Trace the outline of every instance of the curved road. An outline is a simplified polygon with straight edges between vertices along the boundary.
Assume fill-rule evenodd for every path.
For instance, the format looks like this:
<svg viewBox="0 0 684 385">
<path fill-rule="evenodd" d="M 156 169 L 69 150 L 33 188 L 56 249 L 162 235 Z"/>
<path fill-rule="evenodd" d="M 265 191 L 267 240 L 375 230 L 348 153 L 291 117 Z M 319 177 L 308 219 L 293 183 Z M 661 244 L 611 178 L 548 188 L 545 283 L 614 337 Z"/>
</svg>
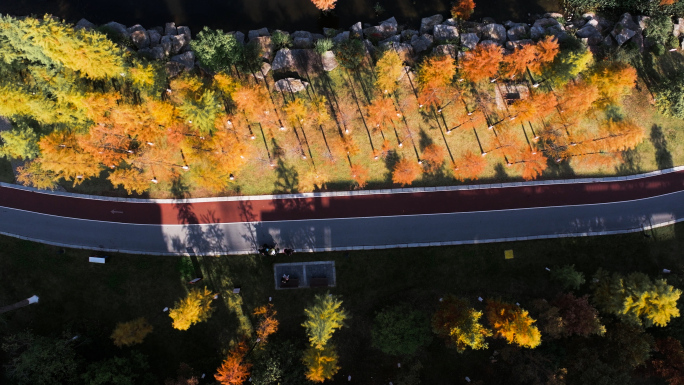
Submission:
<svg viewBox="0 0 684 385">
<path fill-rule="evenodd" d="M 627 177 L 586 180 L 554 181 L 417 189 L 409 189 L 225 198 L 162 200 L 121 199 L 46 192 L 14 185 L 0 184 L 0 233 L 50 244 L 107 251 L 168 255 L 194 253 L 201 255 L 251 253 L 262 243 L 276 243 L 281 247 L 292 247 L 298 250 L 339 250 L 457 244 L 620 233 L 636 231 L 684 220 L 684 171 L 677 169 Z"/>
</svg>

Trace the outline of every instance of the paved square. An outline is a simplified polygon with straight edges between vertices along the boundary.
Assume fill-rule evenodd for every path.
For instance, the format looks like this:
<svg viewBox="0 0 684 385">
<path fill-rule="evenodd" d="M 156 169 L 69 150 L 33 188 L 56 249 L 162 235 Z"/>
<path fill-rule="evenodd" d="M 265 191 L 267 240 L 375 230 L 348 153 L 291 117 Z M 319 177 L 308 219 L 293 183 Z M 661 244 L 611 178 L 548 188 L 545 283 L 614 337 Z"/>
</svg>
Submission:
<svg viewBox="0 0 684 385">
<path fill-rule="evenodd" d="M 317 261 L 312 262 L 282 263 L 274 264 L 274 277 L 275 287 L 277 290 L 284 289 L 294 289 L 292 288 L 281 288 L 281 279 L 284 274 L 289 275 L 290 279 L 295 278 L 299 280 L 299 286 L 295 288 L 309 288 L 312 278 L 326 278 L 328 281 L 328 287 L 336 287 L 336 277 L 334 261 Z"/>
</svg>

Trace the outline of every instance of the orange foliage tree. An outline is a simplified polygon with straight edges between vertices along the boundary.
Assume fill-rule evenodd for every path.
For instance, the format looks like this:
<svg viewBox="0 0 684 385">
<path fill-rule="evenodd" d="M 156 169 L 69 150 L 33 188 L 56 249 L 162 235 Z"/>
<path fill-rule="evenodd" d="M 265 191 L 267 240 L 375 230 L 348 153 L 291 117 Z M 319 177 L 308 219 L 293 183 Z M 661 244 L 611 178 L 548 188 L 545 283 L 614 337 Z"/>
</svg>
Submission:
<svg viewBox="0 0 684 385">
<path fill-rule="evenodd" d="M 316 7 L 317 8 L 322 11 L 328 11 L 334 9 L 336 4 L 335 4 L 337 0 L 311 0 L 312 2 Z"/>
<path fill-rule="evenodd" d="M 460 69 L 464 77 L 470 81 L 476 83 L 482 80 L 490 78 L 495 76 L 503 59 L 503 51 L 498 45 L 480 44 L 474 49 L 466 52 L 460 62 Z"/>
<path fill-rule="evenodd" d="M 248 348 L 245 342 L 241 342 L 230 351 L 227 358 L 223 361 L 222 365 L 217 369 L 217 374 L 213 377 L 223 385 L 241 385 L 249 377 L 251 364 L 243 360 L 248 350 Z"/>
<path fill-rule="evenodd" d="M 495 335 L 504 338 L 510 343 L 514 343 L 522 347 L 533 348 L 537 347 L 541 342 L 541 335 L 537 327 L 533 325 L 536 321 L 530 317 L 528 311 L 524 310 L 517 305 L 495 300 L 488 300 L 487 303 L 485 313 Z"/>
<path fill-rule="evenodd" d="M 421 171 L 420 165 L 418 163 L 407 158 L 401 158 L 394 166 L 392 176 L 392 181 L 403 186 L 409 185 L 417 178 Z"/>
<path fill-rule="evenodd" d="M 540 152 L 524 149 L 519 154 L 515 161 L 514 165 L 521 173 L 524 180 L 532 180 L 537 178 L 547 167 L 547 158 Z"/>
<path fill-rule="evenodd" d="M 592 106 L 599 96 L 599 91 L 596 85 L 583 81 L 577 82 L 569 82 L 559 93 L 559 103 L 561 110 L 561 112 L 566 119 L 575 120 L 584 116 L 592 107 Z"/>
<path fill-rule="evenodd" d="M 599 107 L 604 107 L 610 104 L 616 104 L 622 96 L 635 86 L 637 75 L 636 69 L 624 62 L 608 62 L 599 64 L 594 71 L 589 77 L 589 81 L 597 87 L 600 94 L 600 98 L 597 102 Z"/>
<path fill-rule="evenodd" d="M 397 116 L 397 113 L 391 98 L 379 97 L 374 100 L 367 108 L 368 114 L 368 122 L 372 125 L 374 129 L 378 129 L 382 130 L 383 126 L 392 122 L 392 119 Z"/>
<path fill-rule="evenodd" d="M 432 173 L 437 172 L 441 168 L 444 163 L 446 154 L 444 148 L 435 144 L 431 144 L 426 146 L 422 153 L 422 158 L 424 162 L 424 167 L 427 173 Z"/>
<path fill-rule="evenodd" d="M 472 152 L 468 152 L 456 162 L 456 166 L 453 171 L 454 176 L 457 180 L 464 181 L 467 179 L 473 180 L 477 180 L 487 166 L 487 161 L 484 156 Z"/>
<path fill-rule="evenodd" d="M 427 59 L 420 68 L 418 75 L 420 84 L 422 89 L 431 88 L 440 88 L 448 86 L 451 82 L 456 72 L 456 65 L 453 59 L 449 56 L 442 56 L 440 57 L 432 57 Z"/>
<path fill-rule="evenodd" d="M 467 20 L 472 14 L 474 10 L 475 6 L 475 2 L 472 0 L 456 0 L 451 9 L 451 14 L 453 18 L 458 19 Z"/>
<path fill-rule="evenodd" d="M 254 315 L 259 318 L 256 328 L 256 335 L 258 340 L 262 343 L 266 343 L 269 336 L 277 331 L 279 325 L 279 321 L 275 317 L 277 313 L 273 308 L 273 304 L 267 304 L 269 305 L 260 306 L 254 310 Z"/>
<path fill-rule="evenodd" d="M 351 166 L 351 178 L 355 181 L 359 188 L 365 187 L 369 178 L 368 171 L 365 167 L 359 164 L 355 164 Z"/>
</svg>

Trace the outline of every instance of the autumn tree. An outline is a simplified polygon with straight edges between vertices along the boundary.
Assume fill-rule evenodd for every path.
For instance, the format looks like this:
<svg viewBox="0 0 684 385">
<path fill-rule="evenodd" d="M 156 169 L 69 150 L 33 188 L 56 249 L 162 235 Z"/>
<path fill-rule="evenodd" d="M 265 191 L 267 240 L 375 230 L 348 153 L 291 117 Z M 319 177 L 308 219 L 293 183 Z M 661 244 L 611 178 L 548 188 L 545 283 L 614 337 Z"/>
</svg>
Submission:
<svg viewBox="0 0 684 385">
<path fill-rule="evenodd" d="M 351 165 L 350 171 L 352 179 L 355 181 L 359 188 L 364 188 L 367 183 L 369 178 L 368 171 L 363 165 L 357 164 Z"/>
<path fill-rule="evenodd" d="M 593 301 L 602 309 L 629 324 L 646 327 L 657 326 L 666 326 L 671 319 L 679 317 L 680 313 L 677 307 L 677 301 L 683 292 L 667 284 L 666 280 L 660 279 L 653 281 L 645 274 L 637 272 L 624 276 L 615 272 L 611 275 L 601 269 L 595 274 L 594 294 Z"/>
<path fill-rule="evenodd" d="M 504 73 L 507 78 L 513 79 L 524 74 L 530 65 L 535 62 L 537 55 L 537 50 L 535 45 L 531 44 L 527 44 L 516 47 L 513 52 L 510 53 L 504 57 L 503 62 Z"/>
<path fill-rule="evenodd" d="M 552 63 L 551 63 L 544 69 L 543 76 L 550 81 L 555 88 L 559 88 L 565 85 L 572 80 L 577 79 L 579 75 L 585 71 L 593 62 L 593 55 L 589 49 L 585 46 L 581 46 L 575 49 L 568 49 L 560 51 Z"/>
<path fill-rule="evenodd" d="M 381 130 L 384 125 L 392 123 L 392 118 L 396 116 L 396 111 L 393 103 L 390 98 L 378 97 L 367 107 L 368 113 L 368 123 L 377 129 Z"/>
<path fill-rule="evenodd" d="M 213 311 L 211 304 L 214 294 L 205 287 L 201 289 L 197 288 L 191 289 L 186 298 L 178 301 L 170 311 L 169 315 L 173 320 L 173 328 L 180 330 L 186 330 L 194 324 L 208 320 Z"/>
<path fill-rule="evenodd" d="M 199 385 L 199 378 L 193 372 L 191 367 L 185 363 L 181 363 L 177 373 L 177 377 L 175 379 L 171 378 L 167 378 L 164 383 L 164 385 Z"/>
<path fill-rule="evenodd" d="M 524 149 L 518 153 L 516 160 L 513 164 L 515 167 L 521 174 L 524 180 L 528 181 L 535 179 L 542 174 L 542 173 L 547 167 L 547 159 L 541 152 L 528 149 Z"/>
<path fill-rule="evenodd" d="M 569 82 L 559 91 L 559 105 L 564 117 L 571 119 L 578 119 L 584 116 L 591 109 L 595 102 L 599 97 L 599 91 L 596 85 L 582 81 L 576 82 Z"/>
<path fill-rule="evenodd" d="M 335 8 L 335 4 L 337 0 L 311 0 L 312 2 L 316 7 L 317 8 L 322 11 L 329 11 Z"/>
<path fill-rule="evenodd" d="M 464 53 L 463 57 L 460 61 L 459 68 L 464 77 L 473 83 L 477 83 L 483 80 L 491 78 L 495 76 L 499 70 L 499 67 L 503 59 L 503 51 L 498 45 L 492 44 L 479 44 L 475 48 Z"/>
<path fill-rule="evenodd" d="M 459 159 L 456 162 L 456 166 L 454 167 L 453 174 L 457 180 L 464 181 L 468 179 L 473 180 L 477 180 L 484 171 L 487 165 L 487 161 L 485 157 L 469 151 Z"/>
<path fill-rule="evenodd" d="M 306 349 L 303 356 L 303 362 L 307 368 L 306 377 L 309 380 L 313 382 L 323 382 L 326 380 L 330 379 L 339 371 L 338 360 L 338 356 L 336 351 L 334 345 L 330 344 L 321 349 L 318 349 L 312 346 Z"/>
<path fill-rule="evenodd" d="M 141 343 L 147 335 L 153 331 L 153 327 L 149 324 L 145 318 L 141 317 L 133 321 L 118 323 L 111 336 L 114 343 L 117 347 L 130 346 Z"/>
<path fill-rule="evenodd" d="M 588 295 L 578 298 L 571 294 L 561 294 L 551 303 L 559 309 L 559 315 L 562 321 L 563 328 L 562 335 L 565 336 L 577 335 L 587 337 L 593 334 L 603 335 L 605 332 L 605 328 L 602 324 L 598 316 L 598 312 L 594 307 L 589 304 Z"/>
<path fill-rule="evenodd" d="M 445 161 L 446 152 L 443 147 L 435 144 L 431 144 L 426 146 L 423 150 L 422 154 L 422 158 L 426 172 L 430 173 L 434 173 L 440 170 Z"/>
<path fill-rule="evenodd" d="M 273 304 L 270 304 L 258 307 L 254 310 L 254 314 L 258 319 L 257 325 L 255 329 L 257 339 L 262 343 L 266 343 L 269 336 L 277 331 L 279 325 L 279 321 L 275 317 L 277 313 L 273 308 Z"/>
<path fill-rule="evenodd" d="M 450 85 L 456 72 L 456 65 L 453 59 L 449 56 L 442 56 L 438 57 L 430 57 L 422 64 L 418 72 L 418 77 L 422 89 L 433 88 L 441 88 Z"/>
<path fill-rule="evenodd" d="M 301 325 L 305 328 L 311 346 L 317 349 L 323 349 L 336 330 L 345 326 L 344 322 L 349 316 L 342 306 L 342 300 L 337 296 L 329 294 L 323 295 L 316 295 L 314 302 L 312 305 L 305 309 L 306 321 Z"/>
<path fill-rule="evenodd" d="M 684 385 L 684 351 L 681 342 L 676 339 L 671 337 L 656 340 L 654 357 L 649 361 L 648 368 L 650 372 L 666 380 L 669 385 Z"/>
<path fill-rule="evenodd" d="M 536 321 L 530 317 L 528 311 L 524 310 L 517 305 L 495 300 L 488 300 L 485 312 L 489 323 L 493 331 L 495 336 L 504 338 L 509 343 L 513 343 L 521 347 L 534 348 L 541 344 L 541 335 L 537 327 L 533 325 Z"/>
<path fill-rule="evenodd" d="M 388 49 L 383 52 L 381 57 L 377 62 L 375 68 L 376 79 L 375 84 L 378 89 L 379 90 L 386 94 L 393 94 L 398 87 L 398 80 L 401 76 L 404 70 L 403 63 L 398 53 L 392 49 Z"/>
<path fill-rule="evenodd" d="M 592 72 L 589 76 L 589 82 L 598 88 L 601 97 L 596 101 L 597 107 L 601 108 L 611 104 L 617 104 L 620 98 L 631 90 L 635 85 L 637 78 L 637 74 L 636 69 L 624 62 L 602 62 L 597 64 Z"/>
<path fill-rule="evenodd" d="M 0 157 L 5 157 L 11 159 L 29 160 L 35 158 L 39 152 L 39 148 L 37 143 L 38 137 L 31 127 L 25 124 L 21 124 L 16 126 L 13 130 L 0 132 L 1 145 L 0 146 Z"/>
<path fill-rule="evenodd" d="M 432 326 L 435 333 L 449 342 L 449 344 L 455 346 L 458 352 L 462 353 L 468 348 L 475 350 L 487 349 L 488 345 L 485 341 L 485 337 L 491 336 L 492 332 L 483 326 L 479 321 L 483 313 L 472 308 L 468 302 L 462 299 L 449 295 L 442 300 L 438 309 L 433 316 L 432 321 Z"/>
<path fill-rule="evenodd" d="M 432 338 L 429 327 L 429 319 L 424 313 L 407 305 L 399 305 L 388 307 L 379 312 L 375 317 L 371 331 L 372 345 L 388 355 L 412 355 L 422 346 L 428 345 Z"/>
<path fill-rule="evenodd" d="M 421 172 L 421 168 L 418 163 L 407 158 L 401 158 L 394 166 L 392 172 L 392 182 L 404 186 L 412 184 L 415 179 L 419 176 Z"/>
<path fill-rule="evenodd" d="M 249 350 L 245 342 L 241 342 L 230 350 L 227 357 L 219 368 L 214 376 L 217 381 L 223 385 L 240 385 L 246 381 L 249 376 L 251 365 L 250 363 L 245 361 L 245 356 Z"/>
<path fill-rule="evenodd" d="M 473 12 L 475 7 L 475 2 L 472 0 L 456 0 L 453 4 L 451 10 L 451 14 L 454 19 L 466 20 L 469 19 Z"/>
</svg>

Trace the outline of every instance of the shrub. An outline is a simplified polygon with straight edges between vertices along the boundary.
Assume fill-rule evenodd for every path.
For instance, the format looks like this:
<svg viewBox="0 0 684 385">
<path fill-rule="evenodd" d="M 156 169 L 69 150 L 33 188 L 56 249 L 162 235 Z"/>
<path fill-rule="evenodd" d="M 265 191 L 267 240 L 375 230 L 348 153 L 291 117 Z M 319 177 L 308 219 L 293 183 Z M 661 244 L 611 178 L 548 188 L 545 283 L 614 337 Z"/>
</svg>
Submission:
<svg viewBox="0 0 684 385">
<path fill-rule="evenodd" d="M 332 50 L 332 49 L 334 45 L 332 40 L 327 38 L 323 39 L 319 39 L 315 44 L 315 49 L 317 53 L 322 54 L 325 52 Z"/>
<path fill-rule="evenodd" d="M 429 327 L 429 321 L 427 316 L 423 313 L 413 309 L 407 305 L 400 305 L 387 308 L 378 313 L 375 318 L 372 330 L 372 345 L 388 355 L 411 355 L 420 347 L 428 344 L 432 339 Z"/>
<path fill-rule="evenodd" d="M 290 35 L 279 30 L 276 30 L 271 37 L 272 44 L 275 50 L 278 50 L 284 48 L 288 48 L 292 46 L 292 39 Z"/>
<path fill-rule="evenodd" d="M 581 285 L 585 283 L 585 279 L 584 274 L 575 270 L 574 265 L 566 265 L 566 266 L 554 268 L 551 272 L 551 278 L 556 281 L 559 282 L 563 289 L 564 290 L 571 289 L 578 290 Z"/>
<path fill-rule="evenodd" d="M 239 57 L 240 46 L 233 35 L 226 34 L 221 30 L 213 30 L 205 26 L 204 29 L 198 33 L 195 39 L 190 42 L 191 47 L 201 64 L 213 71 L 217 72 L 228 68 L 237 62 Z"/>
</svg>

